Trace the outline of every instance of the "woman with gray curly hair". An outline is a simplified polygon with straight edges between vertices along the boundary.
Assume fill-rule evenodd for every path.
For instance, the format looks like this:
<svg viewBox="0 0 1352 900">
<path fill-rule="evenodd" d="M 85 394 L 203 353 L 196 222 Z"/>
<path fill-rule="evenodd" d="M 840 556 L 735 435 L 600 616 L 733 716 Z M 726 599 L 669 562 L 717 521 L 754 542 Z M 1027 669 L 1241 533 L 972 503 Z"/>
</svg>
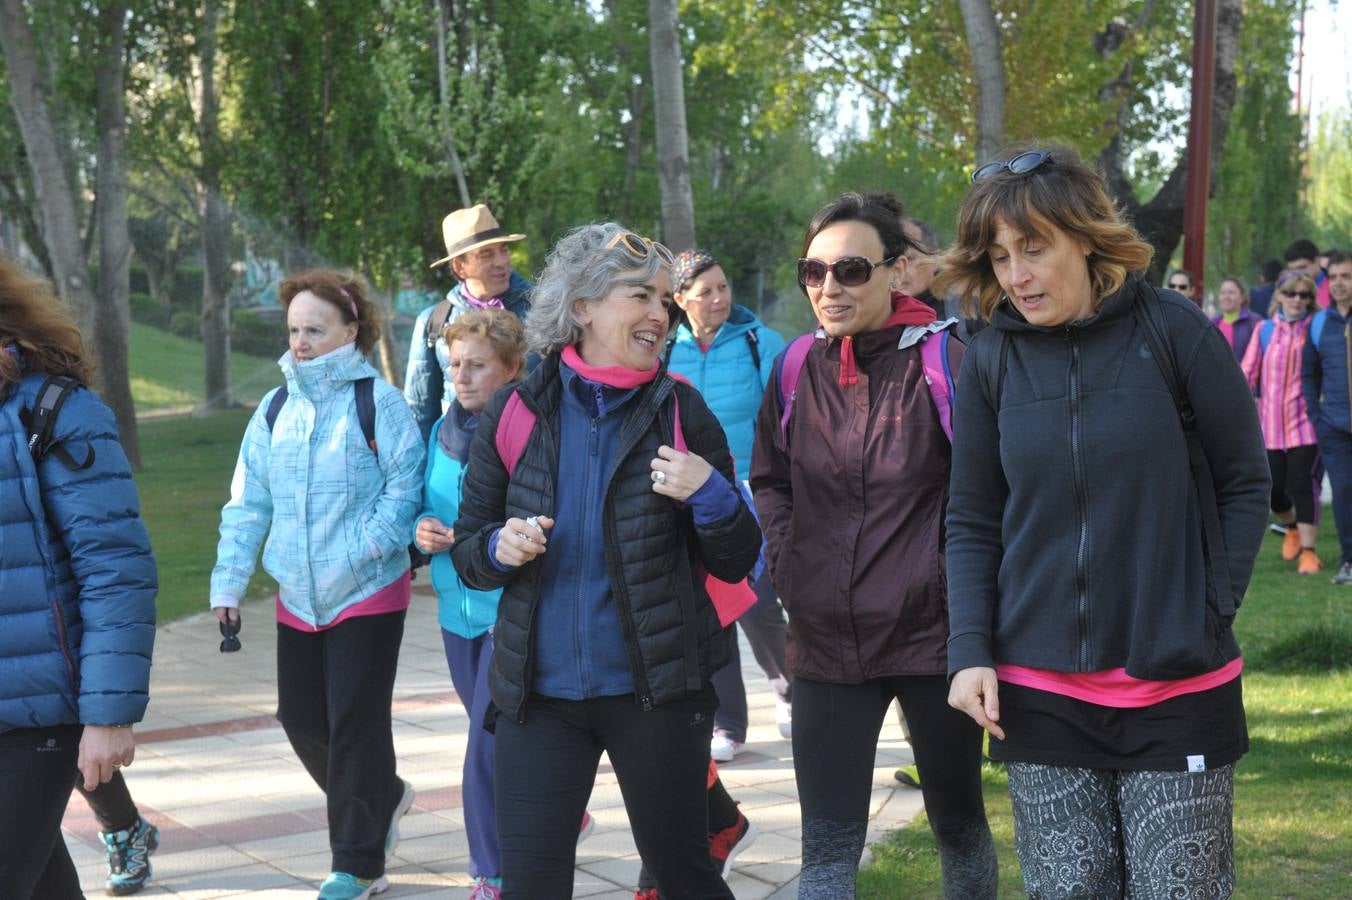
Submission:
<svg viewBox="0 0 1352 900">
<path fill-rule="evenodd" d="M 496 788 L 505 898 L 570 897 L 577 832 L 603 750 L 608 754 L 621 787 L 635 841 L 664 898 L 732 896 L 710 858 L 705 793 L 715 696 L 710 677 L 728 658 L 727 638 L 705 578 L 737 583 L 751 571 L 760 549 L 760 528 L 734 485 L 734 467 L 723 431 L 697 391 L 667 374 L 659 364 L 670 308 L 670 250 L 614 223 L 580 227 L 561 239 L 548 260 L 525 324 L 529 343 L 544 359 L 523 384 L 500 394 L 485 408 L 471 448 L 452 558 L 466 585 L 483 590 L 502 588 L 489 684 L 496 712 Z"/>
</svg>

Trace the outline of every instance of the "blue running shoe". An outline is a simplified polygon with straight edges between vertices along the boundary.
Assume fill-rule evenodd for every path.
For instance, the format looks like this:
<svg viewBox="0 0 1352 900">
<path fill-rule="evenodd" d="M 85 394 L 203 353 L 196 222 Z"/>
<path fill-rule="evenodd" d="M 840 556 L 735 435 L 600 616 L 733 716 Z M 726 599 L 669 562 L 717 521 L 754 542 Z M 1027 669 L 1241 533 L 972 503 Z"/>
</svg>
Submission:
<svg viewBox="0 0 1352 900">
<path fill-rule="evenodd" d="M 360 879 L 348 873 L 334 871 L 330 873 L 321 886 L 318 900 L 362 900 L 383 892 L 389 888 L 388 879 L 383 875 L 373 879 Z"/>
<path fill-rule="evenodd" d="M 153 874 L 149 856 L 157 849 L 159 840 L 158 829 L 139 816 L 135 827 L 112 833 L 98 833 L 108 852 L 109 876 L 106 882 L 107 893 L 116 896 L 125 896 L 139 892 L 150 880 Z"/>
<path fill-rule="evenodd" d="M 387 865 L 391 862 L 400 840 L 399 825 L 401 819 L 409 810 L 414 802 L 415 792 L 413 786 L 403 779 L 399 779 L 402 787 L 401 797 L 393 812 L 385 843 L 385 852 Z"/>
</svg>

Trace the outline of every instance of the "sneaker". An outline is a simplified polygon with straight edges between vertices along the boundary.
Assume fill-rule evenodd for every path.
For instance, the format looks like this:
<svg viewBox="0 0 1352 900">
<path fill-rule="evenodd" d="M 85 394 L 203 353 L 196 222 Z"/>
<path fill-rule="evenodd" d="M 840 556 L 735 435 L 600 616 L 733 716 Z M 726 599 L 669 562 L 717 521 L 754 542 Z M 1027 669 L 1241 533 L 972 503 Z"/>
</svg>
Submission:
<svg viewBox="0 0 1352 900">
<path fill-rule="evenodd" d="M 911 788 L 919 789 L 920 785 L 918 774 L 918 770 L 916 766 L 913 765 L 897 768 L 894 773 L 894 779 L 904 786 Z"/>
<path fill-rule="evenodd" d="M 585 811 L 582 818 L 577 839 L 577 843 L 579 844 L 586 840 L 593 833 L 595 826 L 595 821 L 589 812 Z"/>
<path fill-rule="evenodd" d="M 401 778 L 402 791 L 400 799 L 393 812 L 385 843 L 385 855 L 387 865 L 391 862 L 400 841 L 399 824 L 401 819 L 410 809 L 415 797 L 415 792 L 412 785 Z"/>
<path fill-rule="evenodd" d="M 660 900 L 659 890 L 656 887 L 644 890 L 636 890 L 634 896 L 634 900 Z"/>
<path fill-rule="evenodd" d="M 149 856 L 158 848 L 158 828 L 138 816 L 137 824 L 133 828 L 111 833 L 100 832 L 99 836 L 106 846 L 108 855 L 109 874 L 106 884 L 107 893 L 116 896 L 130 895 L 139 892 L 150 880 L 153 874 Z"/>
<path fill-rule="evenodd" d="M 1343 585 L 1352 584 L 1352 563 L 1344 562 L 1338 571 L 1331 580 L 1332 584 Z"/>
<path fill-rule="evenodd" d="M 739 811 L 737 822 L 720 832 L 710 835 L 710 854 L 725 880 L 731 872 L 733 860 L 753 844 L 758 834 L 756 827 Z"/>
<path fill-rule="evenodd" d="M 714 761 L 722 763 L 730 762 L 745 749 L 745 743 L 741 741 L 735 741 L 722 732 L 715 732 L 711 741 L 711 757 Z"/>
<path fill-rule="evenodd" d="M 388 879 L 383 875 L 373 879 L 360 879 L 348 873 L 333 871 L 321 885 L 318 900 L 364 900 L 376 894 L 382 893 L 389 888 Z"/>
<path fill-rule="evenodd" d="M 1304 548 L 1300 552 L 1299 556 L 1298 573 L 1304 575 L 1316 574 L 1323 569 L 1322 563 L 1313 549 Z"/>
<path fill-rule="evenodd" d="M 1289 527 L 1284 524 L 1276 522 L 1270 522 L 1268 527 L 1270 532 L 1279 536 L 1286 536 Z"/>
<path fill-rule="evenodd" d="M 491 880 L 484 876 L 480 876 L 475 879 L 474 886 L 469 895 L 468 900 L 499 900 L 502 896 L 502 889 L 500 883 L 500 879 Z"/>
<path fill-rule="evenodd" d="M 1283 543 L 1281 552 L 1282 558 L 1287 561 L 1294 560 L 1299 556 L 1301 551 L 1300 536 L 1298 528 L 1292 527 L 1287 530 Z"/>
<path fill-rule="evenodd" d="M 776 700 L 776 722 L 782 738 L 786 740 L 791 740 L 792 734 L 792 708 L 791 703 L 781 700 Z"/>
</svg>

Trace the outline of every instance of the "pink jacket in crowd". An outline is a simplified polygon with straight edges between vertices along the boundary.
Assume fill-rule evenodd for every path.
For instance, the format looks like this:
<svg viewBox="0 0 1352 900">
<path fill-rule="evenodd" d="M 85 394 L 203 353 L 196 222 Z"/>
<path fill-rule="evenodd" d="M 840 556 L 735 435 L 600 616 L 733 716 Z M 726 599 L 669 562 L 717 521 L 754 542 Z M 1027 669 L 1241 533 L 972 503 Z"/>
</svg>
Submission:
<svg viewBox="0 0 1352 900">
<path fill-rule="evenodd" d="M 1241 366 L 1256 394 L 1261 428 L 1266 449 L 1283 450 L 1316 444 L 1315 430 L 1308 414 L 1302 391 L 1302 357 L 1313 316 L 1309 315 L 1295 321 L 1286 321 L 1279 312 L 1260 325 L 1249 344 Z"/>
</svg>

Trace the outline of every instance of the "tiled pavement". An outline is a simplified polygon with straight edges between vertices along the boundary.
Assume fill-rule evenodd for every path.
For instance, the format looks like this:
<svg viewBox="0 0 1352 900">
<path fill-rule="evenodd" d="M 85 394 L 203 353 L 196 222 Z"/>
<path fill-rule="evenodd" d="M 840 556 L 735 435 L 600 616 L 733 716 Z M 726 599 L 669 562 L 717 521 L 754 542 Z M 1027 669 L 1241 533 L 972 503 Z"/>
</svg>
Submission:
<svg viewBox="0 0 1352 900">
<path fill-rule="evenodd" d="M 273 621 L 270 603 L 256 602 L 245 606 L 242 652 L 220 655 L 215 620 L 204 613 L 159 629 L 148 714 L 139 728 L 136 763 L 124 772 L 141 813 L 160 828 L 161 846 L 153 858 L 156 879 L 141 895 L 202 899 L 228 896 L 310 898 L 329 869 L 324 798 L 294 756 L 277 721 Z M 416 591 L 406 628 L 394 698 L 394 734 L 400 774 L 414 784 L 418 798 L 400 827 L 403 838 L 389 874 L 392 888 L 383 897 L 465 898 L 468 894 L 467 847 L 460 812 L 459 776 L 468 720 L 450 687 L 433 600 L 425 587 Z M 740 900 L 796 897 L 800 831 L 790 748 L 774 726 L 772 694 L 744 642 L 742 651 L 752 722 L 747 752 L 719 769 L 728 789 L 760 831 L 758 841 L 737 859 L 729 884 Z M 592 836 L 578 847 L 575 896 L 608 900 L 631 900 L 639 865 L 614 776 L 604 760 L 589 807 L 598 824 Z M 910 820 L 921 807 L 919 792 L 895 786 L 893 768 L 912 759 L 890 714 L 876 760 L 870 841 Z M 74 794 L 63 824 L 86 893 L 101 896 L 107 866 L 94 819 L 81 796 Z"/>
</svg>

